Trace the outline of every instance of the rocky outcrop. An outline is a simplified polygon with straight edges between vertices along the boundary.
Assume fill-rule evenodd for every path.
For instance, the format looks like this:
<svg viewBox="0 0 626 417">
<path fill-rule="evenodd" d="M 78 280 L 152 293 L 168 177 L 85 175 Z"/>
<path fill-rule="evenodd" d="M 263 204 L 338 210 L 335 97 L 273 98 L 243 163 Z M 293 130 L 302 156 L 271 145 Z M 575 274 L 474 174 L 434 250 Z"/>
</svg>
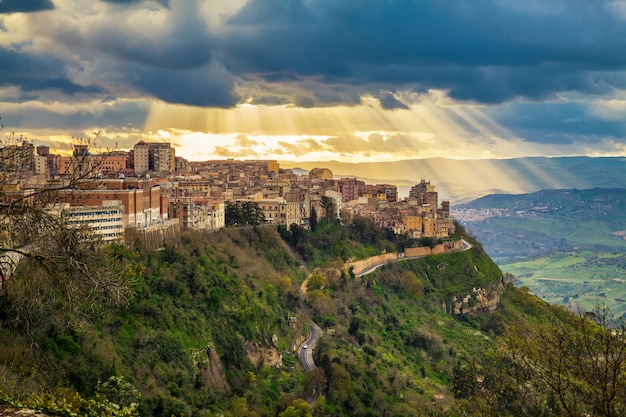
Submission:
<svg viewBox="0 0 626 417">
<path fill-rule="evenodd" d="M 471 293 L 461 296 L 453 296 L 450 304 L 445 306 L 444 307 L 449 314 L 472 314 L 492 311 L 496 309 L 500 300 L 500 297 L 504 287 L 502 280 L 499 284 L 489 288 L 473 288 Z"/>
<path fill-rule="evenodd" d="M 200 373 L 201 379 L 205 385 L 210 386 L 219 392 L 224 393 L 230 392 L 230 387 L 226 379 L 221 363 L 221 361 L 212 343 L 210 343 L 203 355 L 201 351 L 193 353 L 194 361 Z"/>
<path fill-rule="evenodd" d="M 263 366 L 278 367 L 282 366 L 282 355 L 277 346 L 277 342 L 278 340 L 275 334 L 272 339 L 273 341 L 273 346 L 267 347 L 262 346 L 257 343 L 247 341 L 244 343 L 244 347 L 247 351 L 248 357 L 253 364 L 257 367 Z"/>
</svg>

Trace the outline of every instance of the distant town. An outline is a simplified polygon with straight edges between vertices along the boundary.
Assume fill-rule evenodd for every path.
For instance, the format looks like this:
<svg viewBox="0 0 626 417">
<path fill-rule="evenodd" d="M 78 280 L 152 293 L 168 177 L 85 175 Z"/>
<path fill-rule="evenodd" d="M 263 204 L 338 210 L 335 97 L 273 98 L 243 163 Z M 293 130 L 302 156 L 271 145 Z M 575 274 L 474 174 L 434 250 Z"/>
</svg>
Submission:
<svg viewBox="0 0 626 417">
<path fill-rule="evenodd" d="M 71 224 L 87 225 L 106 242 L 123 242 L 128 230 L 162 237 L 185 230 L 216 230 L 227 226 L 227 207 L 238 204 L 250 203 L 262 214 L 261 223 L 271 225 L 297 225 L 308 228 L 315 219 L 330 215 L 347 223 L 355 216 L 371 217 L 377 225 L 414 238 L 430 237 L 436 239 L 449 237 L 454 231 L 454 220 L 450 215 L 450 203 L 444 200 L 439 207 L 435 186 L 423 179 L 411 189 L 408 197 L 399 200 L 396 186 L 388 184 L 370 184 L 353 177 L 335 178 L 330 170 L 322 167 L 313 169 L 304 175 L 298 175 L 289 169 L 281 169 L 276 160 L 211 160 L 193 163 L 177 156 L 170 143 L 137 142 L 131 150 L 92 154 L 88 145 L 74 145 L 72 155 L 64 156 L 51 153 L 49 146 L 35 146 L 28 141 L 0 147 L 0 171 L 5 202 L 20 201 L 44 204 L 37 197 L 44 190 L 54 190 L 55 200 L 45 202 L 47 211 L 67 218 Z"/>
</svg>

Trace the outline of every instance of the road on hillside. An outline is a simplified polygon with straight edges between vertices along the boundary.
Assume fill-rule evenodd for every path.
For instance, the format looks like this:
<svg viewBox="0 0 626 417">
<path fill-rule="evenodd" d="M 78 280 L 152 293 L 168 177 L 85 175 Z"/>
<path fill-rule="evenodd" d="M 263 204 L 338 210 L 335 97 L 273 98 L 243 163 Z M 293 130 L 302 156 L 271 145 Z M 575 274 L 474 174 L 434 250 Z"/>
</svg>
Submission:
<svg viewBox="0 0 626 417">
<path fill-rule="evenodd" d="M 309 337 L 299 346 L 298 351 L 298 356 L 301 364 L 306 372 L 309 372 L 316 368 L 312 355 L 312 350 L 316 345 L 319 339 L 323 333 L 322 329 L 315 323 L 311 321 L 309 329 L 310 333 Z"/>
<path fill-rule="evenodd" d="M 360 277 L 368 274 L 372 272 L 381 266 L 391 262 L 404 261 L 411 259 L 414 259 L 424 257 L 423 254 L 422 256 L 402 257 L 391 260 L 381 263 L 369 266 L 369 267 L 355 275 L 356 277 Z M 463 239 L 462 242 L 463 245 L 462 248 L 454 252 L 461 252 L 469 250 L 473 246 Z M 454 253 L 453 251 L 449 253 Z"/>
</svg>

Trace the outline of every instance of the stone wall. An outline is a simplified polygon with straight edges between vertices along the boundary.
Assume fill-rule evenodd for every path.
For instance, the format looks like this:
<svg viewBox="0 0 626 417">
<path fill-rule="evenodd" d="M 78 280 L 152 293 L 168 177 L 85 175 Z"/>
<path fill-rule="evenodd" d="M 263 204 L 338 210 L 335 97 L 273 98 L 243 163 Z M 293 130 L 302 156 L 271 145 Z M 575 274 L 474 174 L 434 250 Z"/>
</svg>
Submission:
<svg viewBox="0 0 626 417">
<path fill-rule="evenodd" d="M 181 230 L 180 224 L 178 219 L 172 219 L 158 224 L 152 225 L 142 229 L 126 229 L 125 234 L 125 243 L 130 246 L 134 245 L 137 240 L 145 245 L 148 249 L 156 249 L 163 248 L 166 242 L 171 242 L 180 238 Z"/>
<path fill-rule="evenodd" d="M 353 269 L 353 273 L 358 274 L 361 272 L 374 265 L 387 263 L 398 259 L 398 253 L 394 252 L 371 257 L 367 259 L 352 262 L 344 264 L 344 270 L 349 271 L 351 266 Z"/>
<path fill-rule="evenodd" d="M 406 248 L 404 252 L 405 257 L 418 257 L 431 255 L 448 253 L 462 249 L 464 243 L 460 240 L 456 240 L 454 241 L 450 241 L 434 246 L 432 249 L 428 246 L 412 248 Z"/>
</svg>

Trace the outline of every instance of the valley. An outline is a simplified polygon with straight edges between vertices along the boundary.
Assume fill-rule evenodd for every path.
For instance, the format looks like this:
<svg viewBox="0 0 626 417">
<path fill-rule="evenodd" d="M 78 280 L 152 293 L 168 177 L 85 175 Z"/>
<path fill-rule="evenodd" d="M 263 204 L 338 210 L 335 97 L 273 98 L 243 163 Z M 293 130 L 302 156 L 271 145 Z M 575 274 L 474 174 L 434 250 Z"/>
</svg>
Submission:
<svg viewBox="0 0 626 417">
<path fill-rule="evenodd" d="M 574 311 L 579 308 L 590 309 L 599 304 L 607 305 L 617 316 L 626 313 L 626 286 L 624 282 L 626 275 L 626 244 L 623 228 L 626 223 L 626 191 L 621 189 L 591 189 L 587 190 L 546 190 L 528 194 L 514 195 L 491 195 L 453 208 L 453 215 L 475 235 L 502 270 L 516 276 L 518 285 L 528 286 L 534 294 L 551 303 L 566 306 Z"/>
</svg>

